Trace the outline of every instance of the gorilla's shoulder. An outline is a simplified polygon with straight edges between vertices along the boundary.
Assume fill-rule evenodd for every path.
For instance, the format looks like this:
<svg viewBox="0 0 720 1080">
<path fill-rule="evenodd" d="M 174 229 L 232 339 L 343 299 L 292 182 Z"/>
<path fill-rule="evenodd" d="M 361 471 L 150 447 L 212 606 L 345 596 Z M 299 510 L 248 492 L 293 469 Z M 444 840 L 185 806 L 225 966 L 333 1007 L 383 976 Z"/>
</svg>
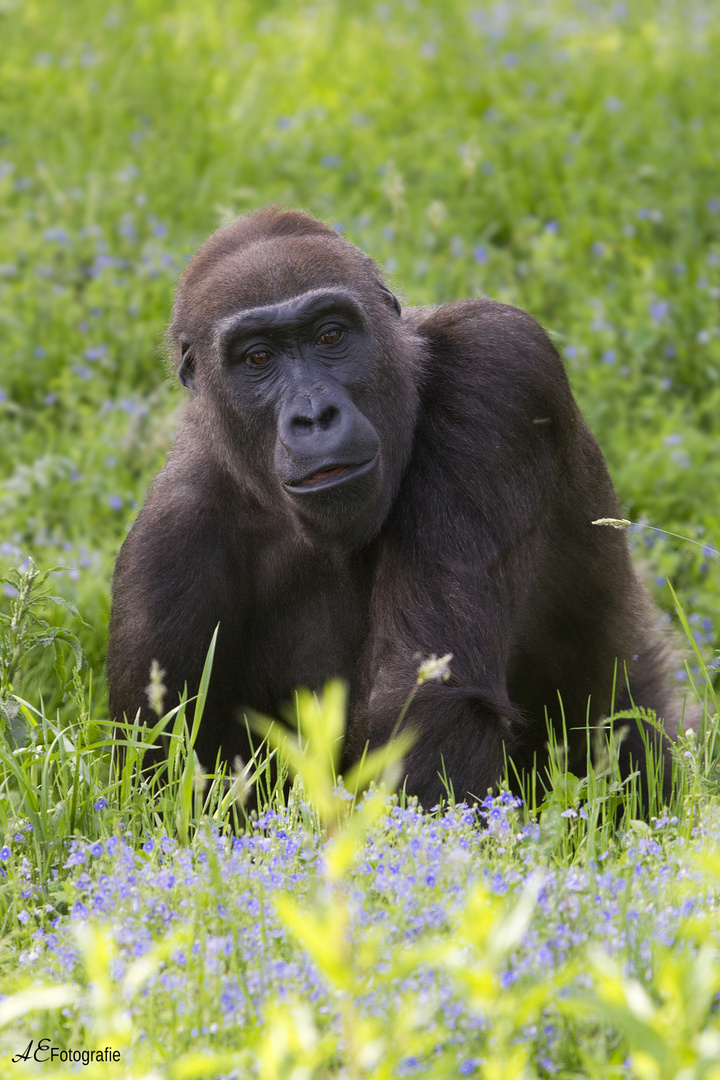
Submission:
<svg viewBox="0 0 720 1080">
<path fill-rule="evenodd" d="M 557 353 L 545 330 L 536 318 L 520 308 L 487 298 L 463 300 L 433 307 L 406 308 L 404 314 L 418 334 L 427 339 L 432 347 L 442 349 L 453 346 L 475 354 L 479 351 L 492 351 L 495 355 L 504 354 L 523 360 L 530 354 L 543 354 L 557 359 Z"/>
<path fill-rule="evenodd" d="M 495 398 L 498 408 L 505 399 L 512 409 L 524 398 L 538 402 L 544 399 L 573 413 L 570 389 L 562 360 L 548 335 L 537 319 L 522 309 L 490 299 L 483 298 L 464 300 L 435 307 L 405 309 L 403 314 L 418 335 L 427 342 L 431 359 L 426 372 L 425 388 L 433 394 L 453 388 L 461 394 L 480 390 L 488 402 Z"/>
</svg>

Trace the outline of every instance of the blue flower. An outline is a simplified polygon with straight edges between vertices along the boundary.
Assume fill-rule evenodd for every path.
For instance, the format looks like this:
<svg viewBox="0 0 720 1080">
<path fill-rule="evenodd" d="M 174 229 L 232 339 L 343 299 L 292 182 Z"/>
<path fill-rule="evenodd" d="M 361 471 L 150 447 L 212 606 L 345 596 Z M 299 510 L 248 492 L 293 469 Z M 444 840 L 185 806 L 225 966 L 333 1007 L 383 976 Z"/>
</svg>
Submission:
<svg viewBox="0 0 720 1080">
<path fill-rule="evenodd" d="M 65 244 L 68 242 L 69 238 L 67 232 L 62 227 L 56 227 L 45 230 L 44 239 L 49 242 L 53 242 Z"/>
</svg>

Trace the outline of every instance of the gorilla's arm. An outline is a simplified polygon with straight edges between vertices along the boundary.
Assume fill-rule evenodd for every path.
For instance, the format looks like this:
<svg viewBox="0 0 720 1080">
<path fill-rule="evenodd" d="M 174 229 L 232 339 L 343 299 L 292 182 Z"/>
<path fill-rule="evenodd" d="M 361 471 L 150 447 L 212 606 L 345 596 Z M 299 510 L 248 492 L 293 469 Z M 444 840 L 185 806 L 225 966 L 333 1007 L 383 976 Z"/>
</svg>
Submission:
<svg viewBox="0 0 720 1080">
<path fill-rule="evenodd" d="M 591 525 L 591 518 L 620 512 L 601 459 L 598 478 L 595 445 L 576 409 L 560 358 L 540 326 L 527 313 L 489 301 L 470 301 L 415 315 L 418 330 L 430 344 L 431 355 L 411 463 L 383 533 L 371 612 L 371 633 L 364 666 L 365 700 L 351 729 L 349 756 L 358 756 L 366 742 L 376 746 L 390 736 L 414 682 L 420 657 L 453 653 L 450 681 L 421 686 L 407 717 L 418 738 L 406 761 L 409 788 L 427 807 L 445 793 L 438 775 L 444 765 L 458 799 L 469 793 L 481 797 L 503 772 L 504 755 L 528 739 L 518 696 L 509 692 L 511 668 L 517 667 L 525 626 L 536 626 L 547 615 L 547 641 L 540 643 L 551 668 L 556 643 L 550 612 L 563 588 L 562 544 L 572 548 L 574 531 L 580 531 L 584 559 L 604 561 L 619 539 Z M 558 565 L 547 567 L 547 556 L 559 547 Z M 584 582 L 577 580 L 570 586 L 582 596 Z"/>
<path fill-rule="evenodd" d="M 228 541 L 239 532 L 222 519 L 234 502 L 222 498 L 223 485 L 219 476 L 209 476 L 209 469 L 186 460 L 181 445 L 154 484 L 150 494 L 121 550 L 115 569 L 108 660 L 111 717 L 134 719 L 139 709 L 141 722 L 154 722 L 147 695 L 151 660 L 157 660 L 163 673 L 165 711 L 177 704 L 185 685 L 191 698 L 197 692 L 206 654 L 217 624 L 221 625 L 206 712 L 214 723 L 201 725 L 196 749 L 203 764 L 214 762 L 221 731 L 227 758 L 248 753 L 237 719 L 237 703 L 229 688 L 238 676 L 238 655 L 232 655 L 227 646 L 241 635 L 243 615 L 247 607 L 245 584 L 249 578 L 238 545 Z"/>
</svg>

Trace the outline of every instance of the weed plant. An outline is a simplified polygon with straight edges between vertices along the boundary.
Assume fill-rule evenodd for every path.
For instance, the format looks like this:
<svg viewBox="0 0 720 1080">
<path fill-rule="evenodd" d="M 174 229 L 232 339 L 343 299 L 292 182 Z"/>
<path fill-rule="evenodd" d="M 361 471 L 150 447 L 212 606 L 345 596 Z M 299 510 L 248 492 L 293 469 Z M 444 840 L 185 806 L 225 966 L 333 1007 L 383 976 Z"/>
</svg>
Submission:
<svg viewBox="0 0 720 1080">
<path fill-rule="evenodd" d="M 488 2 L 320 0 L 303 7 L 286 0 L 124 0 L 119 4 L 0 1 L 0 558 L 4 568 L 0 632 L 0 1076 L 323 1078 L 441 1077 L 685 1080 L 720 1078 L 718 903 L 718 728 L 720 409 L 720 114 L 716 108 L 720 28 L 713 0 Z M 342 690 L 298 696 L 299 740 L 259 727 L 273 763 L 200 776 L 181 702 L 148 730 L 125 724 L 111 748 L 103 670 L 110 574 L 115 553 L 172 438 L 182 395 L 163 374 L 160 345 L 174 283 L 190 251 L 223 220 L 272 200 L 303 207 L 329 221 L 375 257 L 408 303 L 433 303 L 486 294 L 531 310 L 551 331 L 625 503 L 638 560 L 658 600 L 693 649 L 676 675 L 703 704 L 703 724 L 678 739 L 671 805 L 618 776 L 615 749 L 601 734 L 586 779 L 568 774 L 560 744 L 542 785 L 527 777 L 523 803 L 506 787 L 474 808 L 449 802 L 423 813 L 411 800 L 385 793 L 404 747 L 393 745 L 341 784 L 334 770 L 344 722 Z M 121 1060 L 66 1060 L 110 1046 Z M 163 743 L 170 763 L 152 773 L 153 747 Z"/>
</svg>

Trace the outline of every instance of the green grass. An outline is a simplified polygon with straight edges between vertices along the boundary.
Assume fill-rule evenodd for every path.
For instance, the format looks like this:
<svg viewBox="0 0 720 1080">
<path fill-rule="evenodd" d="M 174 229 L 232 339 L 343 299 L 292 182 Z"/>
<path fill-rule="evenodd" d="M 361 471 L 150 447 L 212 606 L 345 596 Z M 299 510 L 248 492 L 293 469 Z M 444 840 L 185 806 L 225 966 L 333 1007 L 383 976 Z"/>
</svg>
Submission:
<svg viewBox="0 0 720 1080">
<path fill-rule="evenodd" d="M 539 807 L 524 806 L 506 790 L 484 800 L 478 812 L 453 803 L 423 814 L 414 802 L 383 792 L 403 747 L 384 750 L 341 785 L 335 773 L 344 720 L 343 688 L 331 684 L 320 697 L 298 696 L 299 736 L 273 738 L 296 777 L 288 799 L 278 785 L 262 812 L 247 819 L 242 800 L 254 772 L 200 784 L 181 708 L 161 721 L 172 740 L 168 774 L 153 781 L 139 771 L 151 732 L 129 728 L 124 766 L 110 759 L 89 718 L 64 729 L 24 705 L 23 716 L 34 735 L 14 750 L 0 742 L 3 783 L 0 914 L 5 925 L 0 964 L 6 997 L 0 999 L 0 1054 L 14 1066 L 0 1075 L 32 1076 L 50 1059 L 43 1074 L 65 1079 L 75 1074 L 64 1055 L 111 1047 L 117 1060 L 85 1061 L 86 1076 L 247 1077 L 458 1077 L 698 1077 L 715 1076 L 720 1065 L 716 1015 L 720 957 L 715 916 L 720 888 L 718 791 L 714 750 L 719 728 L 716 699 L 709 690 L 714 719 L 683 738 L 677 749 L 671 805 L 641 821 L 634 778 L 621 781 L 612 743 L 581 780 L 569 774 L 558 750 Z M 361 793 L 372 776 L 381 783 Z"/>
<path fill-rule="evenodd" d="M 26 610 L 24 640 L 5 623 L 1 661 L 0 820 L 11 855 L 2 861 L 0 995 L 0 1075 L 67 1075 L 67 1065 L 11 1064 L 10 1057 L 46 1032 L 60 1047 L 92 1048 L 104 1038 L 124 1051 L 118 1075 L 169 1076 L 355 1077 L 417 1075 L 711 1077 L 720 1075 L 715 995 L 719 971 L 713 918 L 717 902 L 716 654 L 720 646 L 720 183 L 720 113 L 716 107 L 720 28 L 711 0 L 636 0 L 628 5 L 557 0 L 536 3 L 322 0 L 304 8 L 287 0 L 71 2 L 0 0 L 0 554 L 7 570 L 30 556 L 60 602 L 40 601 Z M 576 395 L 605 452 L 628 517 L 653 526 L 633 533 L 638 561 L 667 617 L 694 641 L 687 673 L 707 702 L 704 730 L 679 748 L 675 802 L 643 825 L 611 769 L 584 784 L 566 776 L 561 759 L 546 803 L 535 811 L 501 808 L 497 833 L 481 833 L 459 819 L 420 819 L 409 806 L 346 817 L 319 771 L 235 853 L 220 824 L 246 780 L 200 792 L 178 714 L 166 721 L 178 750 L 172 785 L 151 802 L 134 765 L 121 774 L 109 760 L 104 664 L 110 579 L 115 553 L 171 443 L 183 394 L 165 374 L 161 345 L 175 280 L 187 256 L 222 220 L 271 201 L 300 206 L 330 222 L 375 257 L 408 303 L 435 303 L 483 293 L 527 308 L 548 327 L 564 356 Z M 104 877 L 118 885 L 87 931 L 76 903 L 91 908 Z M 555 899 L 533 894 L 534 867 Z M 17 605 L 12 579 L 6 582 L 3 612 Z M 256 903 L 263 913 L 263 940 L 254 939 Z M 233 914 L 224 923 L 217 902 L 226 893 Z M 178 880 L 167 897 L 161 883 L 172 869 Z M 245 1005 L 221 1005 L 245 986 Z M 686 612 L 681 625 L 667 578 Z"/>
</svg>

